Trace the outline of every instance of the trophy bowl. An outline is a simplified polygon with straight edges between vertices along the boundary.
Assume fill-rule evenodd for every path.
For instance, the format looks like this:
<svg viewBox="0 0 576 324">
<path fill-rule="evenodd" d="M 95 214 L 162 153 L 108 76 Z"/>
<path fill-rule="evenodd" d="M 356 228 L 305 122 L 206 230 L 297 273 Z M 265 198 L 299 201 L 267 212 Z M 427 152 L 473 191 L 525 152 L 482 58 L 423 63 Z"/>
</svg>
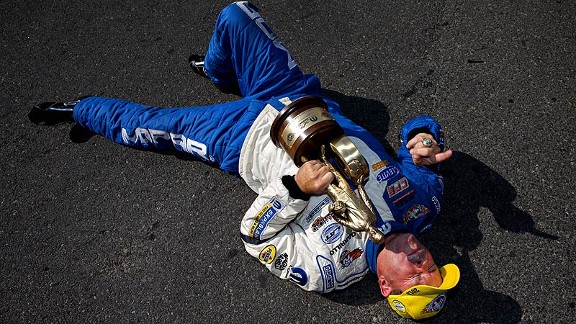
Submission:
<svg viewBox="0 0 576 324">
<path fill-rule="evenodd" d="M 331 141 L 336 138 L 341 137 L 344 133 L 341 127 L 328 112 L 326 102 L 320 98 L 315 96 L 306 96 L 294 101 L 282 109 L 272 124 L 270 134 L 273 142 L 276 146 L 284 149 L 299 168 L 305 161 L 320 158 L 320 154 L 321 146 Z"/>
</svg>

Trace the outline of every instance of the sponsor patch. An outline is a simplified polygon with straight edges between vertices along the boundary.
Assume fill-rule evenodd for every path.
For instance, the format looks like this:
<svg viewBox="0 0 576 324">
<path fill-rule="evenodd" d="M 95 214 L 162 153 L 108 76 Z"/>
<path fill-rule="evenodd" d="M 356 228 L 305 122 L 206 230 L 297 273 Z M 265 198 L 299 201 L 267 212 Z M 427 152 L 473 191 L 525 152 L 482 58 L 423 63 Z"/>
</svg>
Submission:
<svg viewBox="0 0 576 324">
<path fill-rule="evenodd" d="M 279 255 L 274 262 L 274 267 L 279 270 L 283 270 L 287 267 L 288 261 L 288 257 L 287 253 L 282 253 L 284 254 Z"/>
<path fill-rule="evenodd" d="M 384 235 L 388 234 L 391 230 L 392 229 L 392 225 L 388 222 L 385 222 L 384 224 L 379 227 L 379 229 Z"/>
<path fill-rule="evenodd" d="M 324 285 L 323 290 L 324 293 L 328 292 L 334 289 L 336 285 L 336 270 L 334 265 L 332 261 L 321 255 L 316 255 L 316 259 L 321 275 L 322 280 Z"/>
<path fill-rule="evenodd" d="M 355 237 L 357 233 L 356 232 L 352 232 L 341 242 L 337 245 L 330 251 L 330 255 L 333 255 L 345 246 L 351 238 Z"/>
<path fill-rule="evenodd" d="M 401 172 L 400 171 L 397 167 L 393 166 L 389 166 L 380 171 L 377 175 L 376 178 L 378 182 L 382 182 L 386 181 L 399 174 Z"/>
<path fill-rule="evenodd" d="M 311 210 L 305 219 L 306 221 L 306 223 L 310 223 L 312 220 L 324 207 L 332 202 L 331 199 L 327 196 Z"/>
<path fill-rule="evenodd" d="M 387 166 L 388 165 L 388 161 L 384 160 L 377 162 L 373 164 L 372 165 L 372 169 L 375 173 L 376 172 L 381 169 Z"/>
<path fill-rule="evenodd" d="M 269 221 L 279 212 L 285 207 L 284 203 L 283 203 L 275 197 L 272 197 L 269 202 L 265 204 L 255 217 L 250 230 L 249 235 L 250 236 L 260 240 L 262 233 L 268 225 Z"/>
<path fill-rule="evenodd" d="M 313 223 L 311 225 L 313 233 L 314 232 L 318 231 L 321 227 L 328 223 L 332 218 L 331 214 L 327 214 L 326 216 L 321 216 L 315 219 Z"/>
<path fill-rule="evenodd" d="M 397 300 L 393 300 L 394 307 L 400 312 L 404 313 L 406 311 L 406 307 L 399 301 Z"/>
<path fill-rule="evenodd" d="M 388 197 L 391 198 L 395 196 L 401 192 L 409 188 L 409 183 L 406 177 L 402 177 L 401 179 L 395 182 L 388 186 L 387 185 L 387 189 Z"/>
<path fill-rule="evenodd" d="M 296 267 L 290 267 L 290 269 L 289 280 L 301 286 L 305 286 L 308 281 L 308 276 L 304 269 Z"/>
<path fill-rule="evenodd" d="M 326 244 L 330 244 L 335 242 L 341 237 L 344 232 L 344 230 L 343 226 L 338 223 L 334 223 L 329 225 L 322 231 L 321 240 Z"/>
<path fill-rule="evenodd" d="M 403 195 L 397 199 L 393 201 L 394 207 L 395 205 L 398 209 L 399 208 L 407 203 L 411 201 L 415 198 L 415 192 L 416 191 L 412 190 L 407 193 Z"/>
<path fill-rule="evenodd" d="M 194 155 L 205 161 L 213 163 L 217 160 L 213 156 L 208 154 L 208 150 L 207 145 L 193 139 L 187 138 L 181 134 L 169 133 L 165 131 L 145 128 L 137 128 L 133 130 L 128 130 L 122 127 L 121 132 L 122 139 L 125 144 L 137 143 L 139 142 L 145 146 L 151 145 L 156 146 L 165 141 L 171 141 L 174 146 L 183 151 Z"/>
<path fill-rule="evenodd" d="M 444 306 L 446 300 L 446 296 L 445 293 L 441 293 L 425 307 L 426 308 L 421 311 L 421 314 L 423 314 L 440 311 Z"/>
<path fill-rule="evenodd" d="M 405 224 L 407 224 L 409 221 L 414 220 L 420 217 L 422 217 L 428 214 L 429 210 L 426 206 L 418 204 L 412 206 L 404 213 L 403 218 Z"/>
<path fill-rule="evenodd" d="M 329 290 L 333 289 L 335 285 L 335 281 L 334 276 L 335 276 L 334 271 L 332 264 L 328 264 L 322 267 L 322 274 L 325 284 L 325 290 Z"/>
<path fill-rule="evenodd" d="M 273 245 L 268 245 L 260 252 L 259 257 L 260 261 L 265 262 L 263 263 L 271 264 L 274 259 L 276 255 L 276 247 Z"/>
<path fill-rule="evenodd" d="M 357 248 L 351 251 L 345 250 L 344 250 L 340 256 L 339 258 L 339 262 L 340 262 L 343 268 L 345 268 L 351 265 L 353 261 L 357 259 L 362 255 L 363 251 L 361 248 Z"/>
</svg>

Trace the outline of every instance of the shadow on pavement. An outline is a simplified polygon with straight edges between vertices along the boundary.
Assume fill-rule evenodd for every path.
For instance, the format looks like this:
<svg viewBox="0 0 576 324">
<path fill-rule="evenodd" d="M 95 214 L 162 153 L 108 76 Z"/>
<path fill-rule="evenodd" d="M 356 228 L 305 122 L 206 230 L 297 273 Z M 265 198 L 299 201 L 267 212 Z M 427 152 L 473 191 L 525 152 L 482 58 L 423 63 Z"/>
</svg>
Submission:
<svg viewBox="0 0 576 324">
<path fill-rule="evenodd" d="M 483 236 L 479 228 L 480 224 L 479 216 L 481 208 L 488 209 L 499 227 L 506 231 L 514 233 L 529 233 L 545 239 L 555 240 L 559 237 L 538 230 L 531 215 L 517 208 L 513 203 L 517 195 L 515 188 L 504 178 L 481 161 L 463 152 L 455 151 L 453 157 L 443 165 L 443 173 L 445 180 L 445 188 L 442 213 L 430 234 L 426 235 L 426 243 L 432 247 L 440 264 L 451 262 L 455 263 L 461 268 L 461 279 L 458 288 L 450 293 L 454 297 L 448 305 L 450 309 L 450 317 L 478 322 L 515 323 L 521 321 L 523 312 L 517 301 L 507 295 L 484 289 L 470 258 L 469 252 L 477 248 L 483 240 Z M 440 243 L 434 247 L 434 242 Z"/>
<path fill-rule="evenodd" d="M 344 115 L 359 125 L 365 128 L 382 143 L 387 152 L 394 156 L 396 155 L 394 149 L 385 139 L 389 129 L 390 118 L 387 107 L 381 102 L 376 100 L 346 95 L 338 92 L 326 89 L 322 89 L 325 95 L 337 102 L 341 107 L 344 113 Z"/>
</svg>

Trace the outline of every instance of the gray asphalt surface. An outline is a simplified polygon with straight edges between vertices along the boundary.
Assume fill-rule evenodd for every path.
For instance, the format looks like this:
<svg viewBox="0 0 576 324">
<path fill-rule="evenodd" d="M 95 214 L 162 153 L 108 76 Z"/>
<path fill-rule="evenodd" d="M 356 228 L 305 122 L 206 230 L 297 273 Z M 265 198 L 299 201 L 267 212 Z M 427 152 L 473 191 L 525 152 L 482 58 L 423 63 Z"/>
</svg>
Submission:
<svg viewBox="0 0 576 324">
<path fill-rule="evenodd" d="M 82 144 L 69 140 L 70 126 L 38 127 L 27 121 L 27 111 L 37 102 L 67 100 L 87 94 L 123 98 L 158 106 L 192 106 L 232 100 L 236 97 L 219 93 L 209 82 L 194 75 L 186 65 L 189 53 L 204 53 L 218 12 L 229 2 L 215 1 L 8 0 L 0 2 L 1 45 L 0 82 L 1 159 L 0 236 L 0 323 L 128 322 L 183 323 L 197 322 L 268 323 L 402 322 L 379 296 L 374 275 L 344 291 L 321 296 L 274 277 L 245 252 L 238 236 L 240 219 L 255 196 L 242 181 L 203 164 L 156 153 L 131 150 L 94 136 Z M 573 322 L 575 315 L 575 214 L 576 6 L 574 1 L 293 1 L 254 1 L 305 72 L 318 74 L 327 92 L 341 102 L 347 114 L 394 148 L 398 148 L 397 133 L 405 120 L 422 113 L 433 115 L 446 127 L 449 146 L 458 152 L 446 165 L 446 192 L 442 215 L 431 232 L 422 238 L 441 264 L 454 261 L 463 272 L 459 287 L 451 292 L 445 311 L 429 322 Z"/>
</svg>

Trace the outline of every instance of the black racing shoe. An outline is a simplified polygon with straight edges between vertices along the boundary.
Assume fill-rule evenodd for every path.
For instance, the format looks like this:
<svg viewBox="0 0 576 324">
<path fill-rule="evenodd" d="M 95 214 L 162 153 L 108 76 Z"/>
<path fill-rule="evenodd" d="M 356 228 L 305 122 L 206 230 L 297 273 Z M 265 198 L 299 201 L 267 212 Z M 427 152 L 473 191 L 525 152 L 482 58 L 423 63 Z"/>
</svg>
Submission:
<svg viewBox="0 0 576 324">
<path fill-rule="evenodd" d="M 74 101 L 72 102 L 63 103 L 59 102 L 46 102 L 40 103 L 34 106 L 30 111 L 28 115 L 29 120 L 35 124 L 50 125 L 55 125 L 61 123 L 70 122 L 74 122 L 73 115 L 73 110 L 75 106 L 78 101 Z"/>
<path fill-rule="evenodd" d="M 189 56 L 188 61 L 189 64 L 192 69 L 193 72 L 201 76 L 201 77 L 208 78 L 204 68 L 204 62 L 205 56 L 194 54 L 193 54 Z"/>
<path fill-rule="evenodd" d="M 205 56 L 200 55 L 192 54 L 188 59 L 189 64 L 193 72 L 205 78 L 209 78 L 204 67 Z M 227 88 L 222 88 L 216 84 L 216 87 L 222 92 L 228 94 L 232 94 L 242 96 L 241 92 L 237 83 L 238 82 L 234 82 Z"/>
</svg>

